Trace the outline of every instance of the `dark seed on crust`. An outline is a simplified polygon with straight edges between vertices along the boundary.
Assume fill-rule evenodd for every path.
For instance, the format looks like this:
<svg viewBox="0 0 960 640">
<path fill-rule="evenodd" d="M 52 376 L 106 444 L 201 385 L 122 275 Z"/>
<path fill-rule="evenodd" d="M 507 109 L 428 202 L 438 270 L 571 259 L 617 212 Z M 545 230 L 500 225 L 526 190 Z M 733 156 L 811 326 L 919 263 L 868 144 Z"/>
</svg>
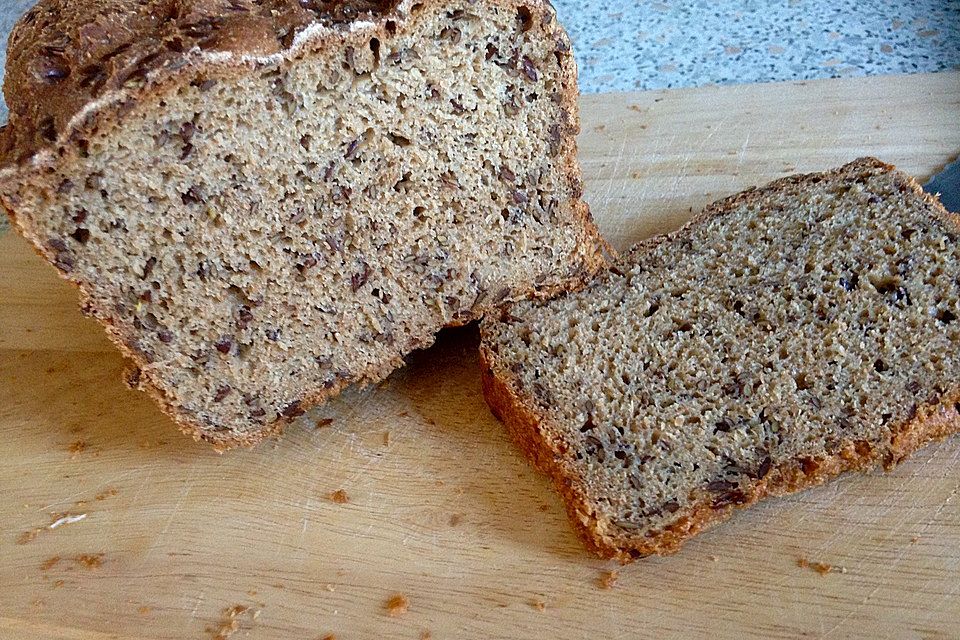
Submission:
<svg viewBox="0 0 960 640">
<path fill-rule="evenodd" d="M 299 401 L 294 401 L 286 406 L 280 411 L 280 415 L 287 418 L 294 418 L 303 415 L 306 411 L 302 409 Z"/>
<path fill-rule="evenodd" d="M 206 202 L 204 190 L 200 185 L 194 185 L 189 188 L 187 192 L 181 195 L 181 199 L 184 205 L 200 204 Z"/>
<path fill-rule="evenodd" d="M 602 442 L 600 439 L 591 435 L 585 437 L 584 442 L 585 450 L 588 455 L 596 456 L 599 461 L 603 462 L 606 457 L 606 451 Z"/>
<path fill-rule="evenodd" d="M 232 337 L 228 336 L 223 336 L 214 343 L 214 345 L 217 351 L 223 354 L 229 354 L 232 348 L 233 344 Z"/>
<path fill-rule="evenodd" d="M 460 29 L 453 27 L 447 27 L 442 30 L 440 35 L 442 39 L 448 40 L 455 45 L 460 43 L 462 37 L 462 33 Z"/>
<path fill-rule="evenodd" d="M 237 327 L 244 330 L 254 318 L 253 314 L 249 306 L 243 304 L 238 311 Z"/>
<path fill-rule="evenodd" d="M 767 456 L 761 463 L 756 473 L 756 477 L 761 479 L 767 476 L 772 468 L 772 464 L 771 459 Z"/>
<path fill-rule="evenodd" d="M 679 502 L 674 501 L 669 501 L 662 506 L 662 510 L 669 513 L 673 513 L 677 512 L 680 508 Z"/>
<path fill-rule="evenodd" d="M 522 60 L 522 67 L 524 74 L 528 80 L 535 83 L 538 79 L 538 73 L 534 64 L 530 58 L 525 55 Z"/>
<path fill-rule="evenodd" d="M 596 426 L 593 420 L 593 417 L 589 412 L 584 423 L 580 428 L 580 433 L 586 433 L 595 429 Z"/>
<path fill-rule="evenodd" d="M 714 432 L 728 432 L 732 430 L 733 424 L 728 418 L 724 417 L 717 422 L 714 427 Z"/>
<path fill-rule="evenodd" d="M 356 139 L 349 143 L 345 152 L 344 157 L 345 159 L 349 160 L 355 157 L 357 151 L 360 143 L 360 139 Z"/>
<path fill-rule="evenodd" d="M 80 227 L 78 227 L 74 232 L 70 234 L 71 238 L 82 244 L 86 243 L 90 236 L 90 233 L 88 229 Z"/>
<path fill-rule="evenodd" d="M 179 134 L 184 143 L 189 143 L 192 139 L 196 130 L 196 126 L 190 121 L 182 123 Z"/>
<path fill-rule="evenodd" d="M 229 385 L 224 385 L 217 388 L 216 392 L 213 398 L 213 402 L 221 402 L 231 393 L 232 389 Z"/>
<path fill-rule="evenodd" d="M 746 496 L 738 490 L 734 490 L 719 495 L 713 500 L 712 505 L 713 508 L 719 508 L 730 505 L 737 504 L 741 504 L 746 501 Z"/>
<path fill-rule="evenodd" d="M 55 265 L 64 272 L 71 271 L 74 266 L 74 260 L 72 255 L 67 251 L 62 251 L 57 253 L 55 260 Z"/>
<path fill-rule="evenodd" d="M 172 342 L 174 337 L 172 333 L 168 330 L 164 329 L 159 331 L 157 335 L 160 342 L 168 344 Z"/>
<path fill-rule="evenodd" d="M 141 278 L 145 280 L 151 273 L 153 269 L 157 262 L 157 257 L 150 257 L 146 262 L 144 266 L 143 271 Z"/>
<path fill-rule="evenodd" d="M 737 483 L 725 480 L 716 480 L 709 482 L 705 487 L 710 491 L 717 493 L 727 492 L 739 488 Z"/>
<path fill-rule="evenodd" d="M 360 272 L 356 273 L 351 276 L 351 288 L 352 292 L 357 292 L 368 281 L 370 274 L 370 266 L 364 261 Z"/>
</svg>

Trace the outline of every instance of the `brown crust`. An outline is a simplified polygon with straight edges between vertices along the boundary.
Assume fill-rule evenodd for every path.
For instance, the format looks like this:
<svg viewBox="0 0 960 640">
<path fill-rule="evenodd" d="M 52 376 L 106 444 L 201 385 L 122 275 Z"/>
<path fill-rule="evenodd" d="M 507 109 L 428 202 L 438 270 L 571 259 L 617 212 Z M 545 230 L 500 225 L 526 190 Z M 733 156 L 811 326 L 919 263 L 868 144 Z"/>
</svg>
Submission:
<svg viewBox="0 0 960 640">
<path fill-rule="evenodd" d="M 288 51 L 297 35 L 315 23 L 337 32 L 346 32 L 354 22 L 396 16 L 399 0 L 168 0 L 42 0 L 21 17 L 10 36 L 4 93 L 10 112 L 10 123 L 0 135 L 0 164 L 22 162 L 44 148 L 50 148 L 67 129 L 72 118 L 88 104 L 113 91 L 137 97 L 145 85 L 160 83 L 195 63 L 205 53 L 223 52 L 243 56 L 266 56 Z"/>
<path fill-rule="evenodd" d="M 224 78 L 267 63 L 246 59 L 243 55 L 281 56 L 269 64 L 287 66 L 305 55 L 367 41 L 370 37 L 389 38 L 393 30 L 401 34 L 417 17 L 407 13 L 412 0 L 310 0 L 308 11 L 299 0 L 264 0 L 259 9 L 273 16 L 266 23 L 245 9 L 240 23 L 232 11 L 224 14 L 223 6 L 253 6 L 249 0 L 154 0 L 143 6 L 123 0 L 44 0 L 22 18 L 10 38 L 11 51 L 4 90 L 11 108 L 10 124 L 0 130 L 0 202 L 15 225 L 47 262 L 57 265 L 54 253 L 17 213 L 16 185 L 71 159 L 78 151 L 78 141 L 121 122 L 129 106 L 170 92 L 200 76 Z M 503 302 L 484 306 L 447 324 L 453 326 L 469 323 L 513 300 L 528 297 L 546 298 L 583 285 L 586 278 L 608 264 L 602 252 L 606 247 L 582 197 L 582 175 L 577 159 L 576 136 L 580 129 L 576 65 L 566 36 L 548 0 L 503 0 L 500 5 L 515 8 L 526 5 L 539 25 L 564 48 L 561 98 L 562 166 L 571 194 L 571 213 L 582 228 L 580 264 L 564 280 L 523 291 L 515 291 Z M 103 324 L 110 339 L 133 364 L 134 375 L 126 376 L 129 385 L 147 392 L 186 435 L 211 443 L 217 451 L 253 445 L 282 430 L 294 417 L 280 418 L 253 433 L 242 433 L 205 424 L 166 395 L 160 383 L 141 371 L 148 364 L 145 356 L 130 347 L 133 336 L 121 329 L 108 307 L 99 303 L 91 287 L 58 268 L 59 275 L 80 288 L 81 310 Z M 366 369 L 350 379 L 338 380 L 334 386 L 309 391 L 293 404 L 303 410 L 336 395 L 349 385 L 378 383 L 403 363 L 399 354 L 394 361 Z M 90 50 L 58 44 L 65 39 L 74 43 L 90 38 L 88 16 L 108 15 L 108 22 L 97 26 L 118 35 L 106 46 Z M 52 91 L 37 79 L 38 56 L 46 60 L 54 52 L 70 70 Z M 74 85 L 76 68 L 93 64 L 105 65 L 106 80 L 91 86 Z M 314 23 L 329 28 L 295 48 L 292 44 L 295 35 Z M 203 50 L 183 46 L 183 52 L 172 51 L 166 43 L 178 38 L 199 47 L 202 40 L 210 45 Z M 403 353 L 431 345 L 433 336 L 413 337 Z M 110 101 L 93 109 L 79 122 L 75 116 L 107 96 Z M 44 136 L 42 121 L 54 121 L 55 139 Z M 202 57 L 211 51 L 236 54 L 216 61 Z M 188 25 L 201 23 L 213 25 L 194 37 Z M 374 23 L 361 31 L 351 32 L 351 25 L 360 19 Z M 445 0 L 423 0 L 423 8 L 445 6 Z M 153 14 L 176 16 L 170 23 L 158 24 Z M 273 33 L 286 48 L 266 45 Z M 107 55 L 119 47 L 125 62 L 120 64 L 120 54 Z M 226 14 L 231 20 L 215 19 Z"/>
<path fill-rule="evenodd" d="M 743 495 L 736 503 L 714 507 L 715 496 L 707 491 L 665 528 L 642 536 L 633 535 L 605 520 L 596 513 L 583 486 L 584 481 L 573 463 L 571 446 L 562 436 L 562 430 L 537 408 L 537 403 L 521 391 L 515 376 L 482 339 L 480 350 L 484 396 L 492 411 L 505 425 L 519 447 L 538 470 L 550 477 L 562 497 L 575 528 L 590 550 L 603 558 L 614 558 L 624 563 L 652 554 L 665 555 L 674 553 L 691 537 L 729 518 L 736 509 L 747 507 L 768 496 L 781 496 L 818 485 L 846 471 L 865 471 L 882 465 L 887 471 L 924 445 L 960 431 L 960 385 L 943 395 L 938 403 L 920 404 L 911 419 L 890 428 L 890 438 L 885 442 L 844 441 L 836 454 L 815 458 L 797 459 L 771 469 L 767 475 L 741 488 Z M 661 243 L 688 233 L 692 227 L 715 215 L 724 215 L 745 202 L 760 200 L 770 191 L 833 177 L 854 177 L 865 172 L 895 172 L 895 167 L 872 158 L 861 158 L 831 172 L 791 176 L 776 181 L 760 189 L 751 189 L 711 205 L 676 232 L 651 238 L 634 246 L 621 260 L 627 264 L 635 254 L 647 251 Z M 896 176 L 901 186 L 922 197 L 932 208 L 937 218 L 960 230 L 960 216 L 947 212 L 937 199 L 925 193 L 915 180 L 897 171 Z"/>
</svg>

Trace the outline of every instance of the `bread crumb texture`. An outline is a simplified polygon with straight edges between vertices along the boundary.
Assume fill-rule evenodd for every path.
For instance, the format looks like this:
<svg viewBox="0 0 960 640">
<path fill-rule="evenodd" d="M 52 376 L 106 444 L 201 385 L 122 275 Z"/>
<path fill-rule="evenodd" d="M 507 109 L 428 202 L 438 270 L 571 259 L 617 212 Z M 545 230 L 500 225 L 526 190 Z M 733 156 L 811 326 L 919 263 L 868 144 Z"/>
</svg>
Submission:
<svg viewBox="0 0 960 640">
<path fill-rule="evenodd" d="M 534 463 L 554 477 L 575 523 L 594 551 L 623 559 L 676 551 L 682 541 L 743 505 L 819 483 L 845 470 L 894 465 L 928 440 L 955 432 L 960 426 L 960 247 L 957 220 L 908 177 L 874 159 L 863 159 L 829 173 L 790 177 L 719 202 L 677 233 L 643 242 L 585 289 L 549 301 L 520 303 L 482 325 L 485 394 Z"/>
<path fill-rule="evenodd" d="M 225 14 L 218 3 L 196 1 L 42 0 L 19 24 L 12 37 L 7 96 L 13 95 L 10 124 L 0 137 L 0 201 L 39 251 L 83 291 L 83 310 L 106 324 L 109 335 L 135 362 L 128 384 L 151 392 L 187 432 L 222 447 L 256 442 L 348 384 L 378 382 L 444 326 L 466 323 L 505 302 L 570 286 L 601 265 L 600 241 L 584 204 L 574 145 L 579 126 L 574 63 L 566 37 L 547 2 L 456 1 L 327 3 L 236 0 Z M 102 101 L 71 122 L 78 110 L 99 97 Z"/>
</svg>

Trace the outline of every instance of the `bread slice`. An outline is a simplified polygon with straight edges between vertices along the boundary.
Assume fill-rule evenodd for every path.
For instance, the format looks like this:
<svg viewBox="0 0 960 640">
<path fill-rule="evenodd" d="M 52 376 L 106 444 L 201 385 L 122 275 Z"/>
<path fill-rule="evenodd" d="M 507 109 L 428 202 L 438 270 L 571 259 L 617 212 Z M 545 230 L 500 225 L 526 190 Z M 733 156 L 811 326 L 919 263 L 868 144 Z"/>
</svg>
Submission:
<svg viewBox="0 0 960 640">
<path fill-rule="evenodd" d="M 222 447 L 253 443 L 348 384 L 382 380 L 412 350 L 429 344 L 440 327 L 468 322 L 509 300 L 557 292 L 602 266 L 601 243 L 584 202 L 574 142 L 579 127 L 575 66 L 568 39 L 546 0 L 454 0 L 329 2 L 322 0 L 43 0 L 23 17 L 11 37 L 5 92 L 12 118 L 0 136 L 0 199 L 26 237 L 82 291 L 84 311 L 102 321 L 110 336 L 137 365 L 130 382 L 152 393 L 186 432 Z"/>
<path fill-rule="evenodd" d="M 892 466 L 927 442 L 960 430 L 960 250 L 958 221 L 908 177 L 873 159 L 862 159 L 832 172 L 789 177 L 716 203 L 677 233 L 642 242 L 584 289 L 548 302 L 522 302 L 481 323 L 486 400 L 539 468 L 553 477 L 575 524 L 593 551 L 621 559 L 675 552 L 686 539 L 763 497 L 799 491 L 845 471 Z"/>
</svg>

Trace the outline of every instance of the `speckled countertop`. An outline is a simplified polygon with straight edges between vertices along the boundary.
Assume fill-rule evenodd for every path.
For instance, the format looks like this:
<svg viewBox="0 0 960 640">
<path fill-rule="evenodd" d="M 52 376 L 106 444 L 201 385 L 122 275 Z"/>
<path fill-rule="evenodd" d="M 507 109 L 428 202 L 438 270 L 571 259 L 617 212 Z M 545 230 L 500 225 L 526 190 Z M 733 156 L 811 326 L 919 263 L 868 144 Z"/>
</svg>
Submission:
<svg viewBox="0 0 960 640">
<path fill-rule="evenodd" d="M 936 71 L 960 68 L 960 0 L 616 0 L 605 2 L 586 0 L 552 0 L 573 39 L 580 67 L 581 91 L 589 93 L 725 84 Z M 4 42 L 15 21 L 36 0 L 0 0 L 0 34 Z M 0 121 L 6 120 L 6 108 L 0 103 Z M 0 63 L 5 62 L 5 53 L 0 52 Z"/>
<path fill-rule="evenodd" d="M 584 0 L 552 0 L 572 37 L 580 69 L 581 92 L 590 93 L 853 76 L 924 72 L 960 69 L 960 0 L 614 0 L 607 2 Z M 0 0 L 0 36 L 4 42 L 15 22 L 37 0 Z M 0 98 L 0 123 L 7 121 L 7 109 Z M 0 79 L 6 58 L 5 50 L 0 51 Z M 0 234 L 6 226 L 6 216 L 0 216 Z"/>
</svg>

